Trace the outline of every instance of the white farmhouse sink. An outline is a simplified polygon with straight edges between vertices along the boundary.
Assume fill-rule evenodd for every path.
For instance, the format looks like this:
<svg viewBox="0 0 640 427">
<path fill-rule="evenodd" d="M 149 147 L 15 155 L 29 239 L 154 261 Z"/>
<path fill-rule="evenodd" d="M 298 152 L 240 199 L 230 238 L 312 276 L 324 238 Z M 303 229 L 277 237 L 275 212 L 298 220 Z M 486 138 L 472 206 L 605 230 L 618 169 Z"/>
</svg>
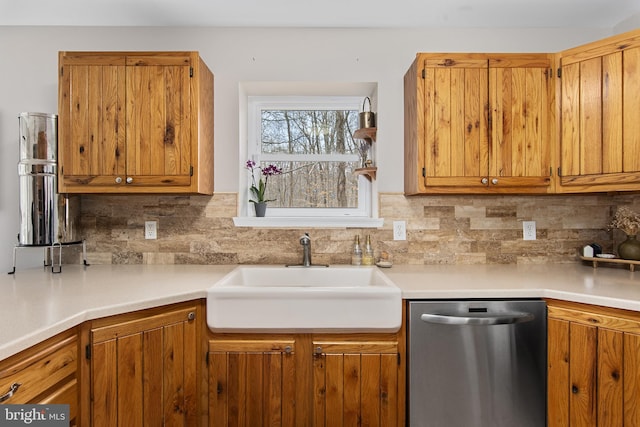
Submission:
<svg viewBox="0 0 640 427">
<path fill-rule="evenodd" d="M 278 332 L 313 331 L 317 332 L 384 331 L 397 331 L 401 324 L 401 290 L 375 267 L 332 266 L 327 268 L 302 268 L 271 266 L 242 266 L 235 269 L 208 290 L 207 303 L 207 322 L 211 330 L 219 332 L 229 331 L 244 332 Z"/>
</svg>

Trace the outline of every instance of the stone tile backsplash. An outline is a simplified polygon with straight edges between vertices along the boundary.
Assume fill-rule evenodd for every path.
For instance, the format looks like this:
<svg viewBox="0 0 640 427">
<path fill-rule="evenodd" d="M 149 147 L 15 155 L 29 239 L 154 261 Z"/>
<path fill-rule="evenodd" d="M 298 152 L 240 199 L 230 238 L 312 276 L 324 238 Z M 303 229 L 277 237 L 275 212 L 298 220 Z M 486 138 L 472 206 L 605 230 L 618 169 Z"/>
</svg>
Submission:
<svg viewBox="0 0 640 427">
<path fill-rule="evenodd" d="M 619 231 L 607 231 L 606 226 L 618 205 L 627 205 L 640 212 L 640 198 L 636 195 L 464 196 L 459 195 L 410 197 L 394 193 L 379 194 L 380 216 L 386 220 L 382 229 L 313 229 L 235 228 L 232 218 L 237 212 L 237 195 L 233 193 L 218 193 L 212 196 L 148 195 L 88 195 L 82 197 L 82 234 L 87 243 L 88 263 L 98 264 L 283 264 L 300 262 L 301 252 L 298 238 L 306 230 L 312 235 L 313 263 L 346 264 L 350 262 L 350 253 L 354 236 L 370 234 L 377 258 L 382 250 L 389 252 L 396 264 L 523 264 L 557 262 L 574 262 L 579 255 L 578 249 L 588 243 L 597 242 L 609 253 L 623 238 Z M 522 241 L 522 220 L 536 220 L 537 241 Z M 407 241 L 393 241 L 392 225 L 394 220 L 406 220 Z M 158 220 L 158 240 L 144 240 L 144 220 Z M 67 258 L 80 258 L 80 253 L 68 253 Z"/>
</svg>

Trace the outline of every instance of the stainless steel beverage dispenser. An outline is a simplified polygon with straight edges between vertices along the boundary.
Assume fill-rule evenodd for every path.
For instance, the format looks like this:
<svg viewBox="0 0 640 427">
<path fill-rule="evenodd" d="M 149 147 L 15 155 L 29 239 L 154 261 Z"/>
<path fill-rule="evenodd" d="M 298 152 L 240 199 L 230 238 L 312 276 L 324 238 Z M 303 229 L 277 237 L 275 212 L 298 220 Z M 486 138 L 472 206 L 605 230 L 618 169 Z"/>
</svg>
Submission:
<svg viewBox="0 0 640 427">
<path fill-rule="evenodd" d="M 19 115 L 19 161 L 18 165 L 19 183 L 19 197 L 20 229 L 16 248 L 30 246 L 59 246 L 82 243 L 77 233 L 80 212 L 79 205 L 79 197 L 57 193 L 57 115 L 53 114 L 24 112 Z M 14 272 L 15 270 L 15 248 L 14 250 Z"/>
</svg>

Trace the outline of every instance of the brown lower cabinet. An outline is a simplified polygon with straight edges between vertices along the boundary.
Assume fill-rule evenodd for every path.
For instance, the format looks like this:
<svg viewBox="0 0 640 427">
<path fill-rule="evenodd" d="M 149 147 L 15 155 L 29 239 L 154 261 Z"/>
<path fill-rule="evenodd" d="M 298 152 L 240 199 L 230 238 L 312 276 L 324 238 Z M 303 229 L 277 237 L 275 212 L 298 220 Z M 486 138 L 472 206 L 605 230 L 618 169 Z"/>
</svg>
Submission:
<svg viewBox="0 0 640 427">
<path fill-rule="evenodd" d="M 640 313 L 588 305 L 551 300 L 548 303 L 548 427 L 631 426 L 640 426 Z"/>
<path fill-rule="evenodd" d="M 391 334 L 227 334 L 211 334 L 209 341 L 209 426 L 340 426 L 353 425 L 391 427 L 404 425 L 405 380 L 404 343 L 404 331 Z"/>
<path fill-rule="evenodd" d="M 69 425 L 73 426 L 77 425 L 78 403 L 78 348 L 77 329 L 73 328 L 49 339 L 0 362 L 0 405 L 5 404 L 68 404 L 70 411 Z"/>
<path fill-rule="evenodd" d="M 88 340 L 84 366 L 86 382 L 82 395 L 85 399 L 82 425 L 111 427 L 116 426 L 167 425 L 174 426 L 194 426 L 201 422 L 200 395 L 207 392 L 201 388 L 199 378 L 205 376 L 200 367 L 204 352 L 199 352 L 203 314 L 202 301 L 196 301 L 99 319 L 86 323 L 84 335 Z"/>
</svg>

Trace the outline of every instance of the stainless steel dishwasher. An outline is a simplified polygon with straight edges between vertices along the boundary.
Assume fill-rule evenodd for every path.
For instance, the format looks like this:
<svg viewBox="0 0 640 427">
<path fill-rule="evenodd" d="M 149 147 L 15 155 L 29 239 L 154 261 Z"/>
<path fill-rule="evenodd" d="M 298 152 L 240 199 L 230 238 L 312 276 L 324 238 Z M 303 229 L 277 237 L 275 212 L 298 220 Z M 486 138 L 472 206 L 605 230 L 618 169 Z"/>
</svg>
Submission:
<svg viewBox="0 0 640 427">
<path fill-rule="evenodd" d="M 546 422 L 546 305 L 542 300 L 467 300 L 454 301 L 409 301 L 408 407 L 410 427 L 544 427 Z"/>
</svg>

